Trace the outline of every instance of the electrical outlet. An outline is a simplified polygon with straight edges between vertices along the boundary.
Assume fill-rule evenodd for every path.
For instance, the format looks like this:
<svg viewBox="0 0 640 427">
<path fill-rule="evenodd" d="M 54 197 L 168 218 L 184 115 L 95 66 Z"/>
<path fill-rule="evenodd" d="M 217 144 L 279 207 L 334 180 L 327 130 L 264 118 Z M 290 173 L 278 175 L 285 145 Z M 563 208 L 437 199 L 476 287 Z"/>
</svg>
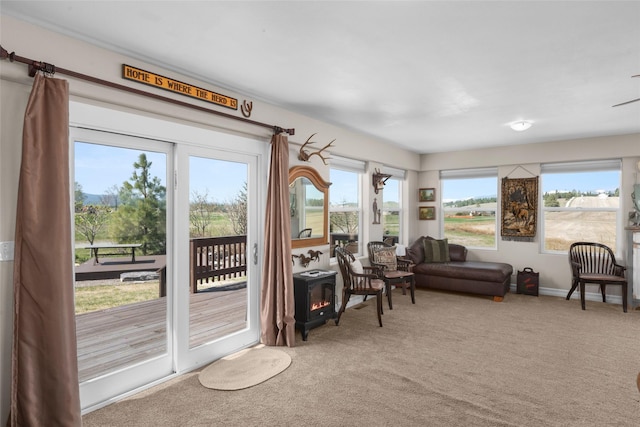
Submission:
<svg viewBox="0 0 640 427">
<path fill-rule="evenodd" d="M 14 260 L 14 241 L 9 241 L 5 242 L 0 242 L 0 261 L 10 261 Z"/>
</svg>

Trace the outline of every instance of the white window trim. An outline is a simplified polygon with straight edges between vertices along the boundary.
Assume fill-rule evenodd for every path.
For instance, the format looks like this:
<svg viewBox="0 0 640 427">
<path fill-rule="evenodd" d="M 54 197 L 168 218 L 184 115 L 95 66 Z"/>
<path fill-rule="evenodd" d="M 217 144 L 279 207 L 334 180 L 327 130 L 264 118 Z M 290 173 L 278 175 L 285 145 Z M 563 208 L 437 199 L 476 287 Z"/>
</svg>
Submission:
<svg viewBox="0 0 640 427">
<path fill-rule="evenodd" d="M 406 177 L 406 171 L 401 169 L 391 168 L 393 167 L 390 167 L 386 166 L 382 168 L 382 173 L 384 174 L 391 175 L 391 177 L 397 179 L 401 181 L 404 181 Z"/>
<path fill-rule="evenodd" d="M 494 177 L 498 177 L 498 167 L 491 167 L 487 168 L 464 169 L 450 170 L 440 170 L 440 179 L 466 179 L 475 178 Z"/>
<path fill-rule="evenodd" d="M 399 224 L 398 225 L 398 243 L 403 245 L 404 215 L 404 203 L 403 199 L 404 179 L 405 171 L 395 170 L 401 173 L 399 174 L 394 174 L 389 168 L 385 168 L 382 172 L 391 175 L 391 179 L 398 181 L 398 205 L 397 209 L 393 209 L 385 208 L 384 203 L 383 203 L 381 211 L 382 212 L 381 221 L 384 217 L 384 212 L 388 212 L 397 211 Z M 382 225 L 384 231 L 384 222 Z M 384 233 L 383 238 L 384 240 Z"/>
<path fill-rule="evenodd" d="M 541 208 L 539 224 L 540 233 L 539 250 L 541 254 L 566 255 L 566 251 L 545 250 L 546 234 L 545 223 L 544 218 L 545 212 L 575 212 L 576 208 L 552 207 L 548 207 L 544 206 L 544 193 L 542 190 L 543 179 L 545 174 L 561 174 L 568 173 L 618 171 L 620 174 L 620 181 L 617 187 L 622 190 L 622 159 L 605 159 L 601 160 L 550 163 L 540 164 L 540 170 L 541 189 L 539 192 L 539 204 Z M 580 212 L 616 212 L 616 247 L 612 248 L 617 257 L 622 253 L 621 250 L 624 243 L 623 223 L 622 216 L 622 202 L 618 208 L 580 208 Z"/>
<path fill-rule="evenodd" d="M 360 254 L 363 249 L 363 240 L 364 236 L 363 223 L 363 181 L 366 174 L 366 165 L 364 161 L 336 156 L 332 156 L 329 168 L 348 172 L 357 173 L 358 203 L 358 208 L 347 208 L 329 205 L 329 217 L 332 212 L 358 212 L 358 237 L 359 247 L 358 254 Z M 333 256 L 330 260 L 336 260 Z"/>
<path fill-rule="evenodd" d="M 358 160 L 342 157 L 332 155 L 332 157 L 329 165 L 330 169 L 339 169 L 345 171 L 356 172 L 361 174 L 365 174 L 365 161 Z"/>
<path fill-rule="evenodd" d="M 441 170 L 439 174 L 440 178 L 440 186 L 439 191 L 441 196 L 439 205 L 441 214 L 439 220 L 439 224 L 441 236 L 445 236 L 444 223 L 444 208 L 443 203 L 444 197 L 442 181 L 447 180 L 462 179 L 485 178 L 496 178 L 496 198 L 495 221 L 494 246 L 490 247 L 485 247 L 469 246 L 467 247 L 476 250 L 480 250 L 497 251 L 500 234 L 500 227 L 499 227 L 501 199 L 500 194 L 500 183 L 498 167 L 488 167 L 486 168 L 458 169 L 454 170 Z"/>
</svg>

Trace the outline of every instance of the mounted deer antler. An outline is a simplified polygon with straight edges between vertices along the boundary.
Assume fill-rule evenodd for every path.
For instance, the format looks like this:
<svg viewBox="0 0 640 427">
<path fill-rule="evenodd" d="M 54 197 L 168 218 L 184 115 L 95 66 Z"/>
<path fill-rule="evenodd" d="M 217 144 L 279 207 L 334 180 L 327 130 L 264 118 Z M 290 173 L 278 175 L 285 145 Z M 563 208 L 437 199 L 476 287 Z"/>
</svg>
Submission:
<svg viewBox="0 0 640 427">
<path fill-rule="evenodd" d="M 335 142 L 335 139 L 321 149 L 317 151 L 310 153 L 304 149 L 307 145 L 316 143 L 310 139 L 318 133 L 313 133 L 302 146 L 299 153 L 298 159 L 302 161 L 308 161 L 310 157 L 314 155 L 318 155 L 326 166 L 327 162 L 325 161 L 331 158 L 326 158 L 320 153 L 326 149 L 332 146 L 333 142 Z"/>
</svg>

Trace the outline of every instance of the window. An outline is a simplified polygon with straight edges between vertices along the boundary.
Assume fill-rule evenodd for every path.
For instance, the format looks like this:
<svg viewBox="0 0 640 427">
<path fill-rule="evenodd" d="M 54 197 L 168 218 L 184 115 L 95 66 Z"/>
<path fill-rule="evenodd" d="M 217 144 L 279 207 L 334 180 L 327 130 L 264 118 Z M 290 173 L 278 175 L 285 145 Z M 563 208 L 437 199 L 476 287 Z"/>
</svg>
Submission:
<svg viewBox="0 0 640 427">
<path fill-rule="evenodd" d="M 497 168 L 440 171 L 442 209 L 441 222 L 444 232 L 444 237 L 448 238 L 449 242 L 477 248 L 496 248 L 496 220 L 498 187 Z"/>
<path fill-rule="evenodd" d="M 344 247 L 353 253 L 361 253 L 361 247 L 359 235 L 361 231 L 359 225 L 361 221 L 361 205 L 360 188 L 361 176 L 364 171 L 364 162 L 333 157 L 331 165 L 330 174 L 331 185 L 330 190 L 329 216 L 331 248 L 331 257 L 335 256 L 333 249 L 336 246 Z"/>
<path fill-rule="evenodd" d="M 541 192 L 543 200 L 542 218 L 543 252 L 567 252 L 571 243 L 578 241 L 588 241 L 601 243 L 610 247 L 615 251 L 617 247 L 617 231 L 619 227 L 620 209 L 619 193 L 621 176 L 620 172 L 621 164 L 620 160 L 606 160 L 585 162 L 544 164 L 541 167 Z"/>
<path fill-rule="evenodd" d="M 402 223 L 402 183 L 404 179 L 404 171 L 390 168 L 384 168 L 383 172 L 392 176 L 386 181 L 383 192 L 383 204 L 381 212 L 381 220 L 383 227 L 383 238 L 392 240 L 394 244 L 399 242 L 401 237 Z"/>
</svg>

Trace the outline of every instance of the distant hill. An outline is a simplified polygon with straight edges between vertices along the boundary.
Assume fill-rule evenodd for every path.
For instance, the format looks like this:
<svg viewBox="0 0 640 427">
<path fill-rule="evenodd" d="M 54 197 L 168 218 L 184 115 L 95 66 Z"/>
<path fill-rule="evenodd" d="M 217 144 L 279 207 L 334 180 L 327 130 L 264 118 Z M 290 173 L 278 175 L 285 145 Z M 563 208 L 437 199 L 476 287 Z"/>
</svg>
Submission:
<svg viewBox="0 0 640 427">
<path fill-rule="evenodd" d="M 84 199 L 84 204 L 87 205 L 91 205 L 100 204 L 103 196 L 102 195 L 94 194 L 90 194 L 84 193 L 85 198 Z"/>
<path fill-rule="evenodd" d="M 84 201 L 84 205 L 98 205 L 102 204 L 102 201 L 104 197 L 105 199 L 105 195 L 95 194 L 84 193 L 85 198 Z M 114 207 L 114 203 L 112 203 L 110 207 Z"/>
</svg>

